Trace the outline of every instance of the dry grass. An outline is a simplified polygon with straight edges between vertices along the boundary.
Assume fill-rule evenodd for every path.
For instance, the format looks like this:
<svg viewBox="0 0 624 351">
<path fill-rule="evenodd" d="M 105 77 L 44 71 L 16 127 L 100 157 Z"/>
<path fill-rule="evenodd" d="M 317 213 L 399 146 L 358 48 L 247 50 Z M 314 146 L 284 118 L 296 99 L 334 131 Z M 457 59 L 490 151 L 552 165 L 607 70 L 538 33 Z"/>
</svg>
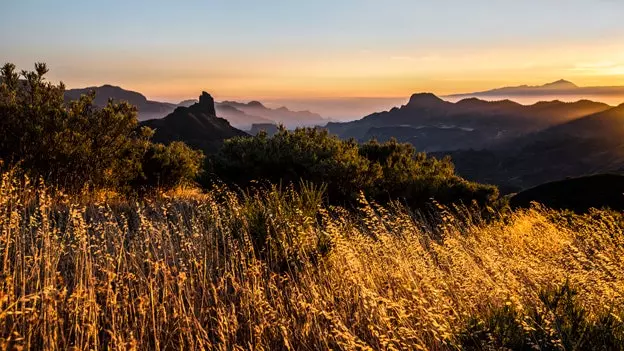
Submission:
<svg viewBox="0 0 624 351">
<path fill-rule="evenodd" d="M 0 348 L 66 350 L 106 349 L 309 350 L 336 349 L 397 350 L 517 347 L 518 342 L 537 348 L 572 349 L 580 346 L 564 323 L 572 312 L 559 313 L 544 295 L 563 286 L 575 287 L 574 308 L 585 326 L 579 338 L 602 326 L 610 340 L 595 344 L 609 350 L 621 338 L 624 303 L 624 225 L 619 215 L 598 211 L 588 216 L 569 216 L 538 209 L 518 212 L 487 224 L 467 212 L 460 216 L 441 208 L 434 219 L 426 220 L 399 207 L 383 208 L 363 202 L 359 215 L 337 208 L 323 208 L 313 188 L 300 192 L 269 190 L 242 199 L 222 188 L 203 194 L 184 191 L 184 196 L 169 195 L 141 203 L 97 202 L 82 206 L 68 197 L 51 198 L 41 186 L 23 185 L 6 173 L 0 186 L 0 257 L 3 270 L 0 279 Z M 517 341 L 509 341 L 502 327 L 517 326 Z"/>
</svg>

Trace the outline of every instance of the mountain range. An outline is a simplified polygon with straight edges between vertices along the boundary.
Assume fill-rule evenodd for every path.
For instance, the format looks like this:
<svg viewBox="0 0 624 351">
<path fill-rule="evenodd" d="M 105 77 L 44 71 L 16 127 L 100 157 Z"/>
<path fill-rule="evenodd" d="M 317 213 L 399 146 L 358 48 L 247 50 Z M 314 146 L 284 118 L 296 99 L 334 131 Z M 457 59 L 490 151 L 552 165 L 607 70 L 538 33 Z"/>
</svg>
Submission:
<svg viewBox="0 0 624 351">
<path fill-rule="evenodd" d="M 531 105 L 522 105 L 509 100 L 491 102 L 472 98 L 462 100 L 456 103 L 449 102 L 429 93 L 413 94 L 408 103 L 385 112 L 374 113 L 359 120 L 343 123 L 329 123 L 326 127 L 329 131 L 343 138 L 354 138 L 360 141 L 365 141 L 373 138 L 384 141 L 393 137 L 400 141 L 413 143 L 419 150 L 431 152 L 462 149 L 477 149 L 484 148 L 584 116 L 610 109 L 606 104 L 583 100 L 573 103 L 565 103 L 560 101 L 542 102 Z"/>
<path fill-rule="evenodd" d="M 273 109 L 268 107 L 257 101 L 252 101 L 248 103 L 244 103 L 233 101 L 216 102 L 216 114 L 228 120 L 237 129 L 250 130 L 253 124 L 282 124 L 288 128 L 292 128 L 304 126 L 318 126 L 326 124 L 327 120 L 318 114 L 307 111 L 292 111 L 285 107 Z M 176 104 L 148 100 L 143 94 L 110 85 L 66 90 L 65 95 L 65 100 L 74 100 L 91 91 L 95 91 L 95 105 L 100 106 L 105 106 L 109 99 L 120 101 L 126 101 L 137 106 L 140 121 L 162 118 L 173 112 L 178 107 L 188 107 L 198 102 L 198 100 L 192 99 L 182 101 Z"/>
<path fill-rule="evenodd" d="M 624 173 L 624 104 L 616 107 L 588 100 L 581 100 L 574 102 L 546 101 L 525 105 L 509 100 L 488 101 L 472 97 L 453 102 L 446 101 L 430 93 L 419 93 L 411 96 L 407 104 L 382 112 L 374 113 L 355 121 L 339 123 L 331 122 L 324 127 L 342 138 L 353 138 L 362 142 L 373 138 L 383 142 L 392 138 L 413 144 L 418 151 L 425 151 L 441 157 L 450 154 L 460 175 L 470 180 L 498 185 L 504 193 L 526 189 L 543 183 L 566 178 L 609 172 Z M 319 124 L 324 120 L 320 115 L 305 111 L 293 112 L 286 108 L 271 109 L 256 101 L 245 103 L 231 101 L 215 102 L 209 94 L 203 93 L 198 100 L 188 100 L 176 105 L 147 100 L 143 95 L 110 86 L 96 88 L 96 104 L 103 105 L 110 98 L 137 104 L 142 117 L 149 116 L 167 117 L 143 121 L 142 125 L 156 129 L 154 140 L 160 142 L 183 141 L 208 153 L 214 153 L 226 138 L 249 135 L 236 127 L 252 130 L 252 135 L 264 129 L 271 134 L 276 131 L 275 123 L 284 123 L 288 127 Z M 556 91 L 576 88 L 571 82 L 559 81 L 540 87 L 524 87 L 502 88 L 497 91 L 523 90 Z M 70 90 L 65 97 L 74 98 L 86 90 Z"/>
</svg>

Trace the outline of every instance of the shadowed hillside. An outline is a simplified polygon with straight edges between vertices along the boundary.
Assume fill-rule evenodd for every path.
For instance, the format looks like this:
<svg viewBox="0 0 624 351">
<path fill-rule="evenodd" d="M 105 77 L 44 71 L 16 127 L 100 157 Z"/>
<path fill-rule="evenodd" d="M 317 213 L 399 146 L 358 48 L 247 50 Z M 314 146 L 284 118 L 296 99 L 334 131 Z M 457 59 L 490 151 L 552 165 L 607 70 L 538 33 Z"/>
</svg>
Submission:
<svg viewBox="0 0 624 351">
<path fill-rule="evenodd" d="M 604 174 L 585 177 L 569 179 L 543 184 L 536 187 L 517 194 L 512 197 L 510 203 L 512 207 L 530 207 L 532 202 L 538 202 L 555 209 L 566 209 L 578 212 L 585 212 L 592 208 L 600 209 L 606 207 L 615 210 L 624 211 L 624 175 Z"/>
<path fill-rule="evenodd" d="M 624 104 L 614 108 L 578 119 L 509 141 L 489 150 L 473 151 L 458 151 L 449 153 L 452 157 L 459 173 L 471 180 L 484 181 L 503 186 L 510 186 L 517 189 L 523 189 L 547 182 L 563 179 L 567 177 L 577 177 L 585 175 L 613 172 L 624 174 Z"/>
</svg>

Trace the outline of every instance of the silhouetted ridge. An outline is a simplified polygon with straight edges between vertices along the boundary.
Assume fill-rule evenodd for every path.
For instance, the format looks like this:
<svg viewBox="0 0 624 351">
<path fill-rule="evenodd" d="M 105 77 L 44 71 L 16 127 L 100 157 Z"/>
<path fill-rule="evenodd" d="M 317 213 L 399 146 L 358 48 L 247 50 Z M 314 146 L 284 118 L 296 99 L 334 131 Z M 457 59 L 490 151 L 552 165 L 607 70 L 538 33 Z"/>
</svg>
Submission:
<svg viewBox="0 0 624 351">
<path fill-rule="evenodd" d="M 117 102 L 127 102 L 137 107 L 139 114 L 139 120 L 145 120 L 155 118 L 159 118 L 170 113 L 175 109 L 176 105 L 172 104 L 149 100 L 142 94 L 134 91 L 126 90 L 120 87 L 107 84 L 97 87 L 90 87 L 78 89 L 70 89 L 65 91 L 64 95 L 65 101 L 77 100 L 82 95 L 90 93 L 91 91 L 95 92 L 95 98 L 94 102 L 96 106 L 103 107 L 107 105 L 109 98 Z"/>
</svg>

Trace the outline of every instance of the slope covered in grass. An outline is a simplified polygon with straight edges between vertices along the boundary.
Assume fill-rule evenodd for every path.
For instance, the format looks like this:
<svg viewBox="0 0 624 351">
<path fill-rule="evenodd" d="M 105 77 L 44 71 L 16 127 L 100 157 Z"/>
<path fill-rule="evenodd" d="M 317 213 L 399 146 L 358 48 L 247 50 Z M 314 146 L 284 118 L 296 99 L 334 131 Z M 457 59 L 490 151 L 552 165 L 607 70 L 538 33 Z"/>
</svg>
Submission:
<svg viewBox="0 0 624 351">
<path fill-rule="evenodd" d="M 170 194 L 140 201 L 89 201 L 49 195 L 43 187 L 30 185 L 5 174 L 0 185 L 0 257 L 3 273 L 0 279 L 0 348 L 23 346 L 27 349 L 189 349 L 320 350 L 473 349 L 509 347 L 515 349 L 620 349 L 624 344 L 623 324 L 624 308 L 624 224 L 621 216 L 608 212 L 593 212 L 584 216 L 571 216 L 542 209 L 522 210 L 485 223 L 469 209 L 433 209 L 427 214 L 414 214 L 401 207 L 381 208 L 362 199 L 359 213 L 322 205 L 319 189 L 303 186 L 299 192 L 276 189 L 261 190 L 242 197 L 222 188 L 203 194 Z"/>
</svg>

